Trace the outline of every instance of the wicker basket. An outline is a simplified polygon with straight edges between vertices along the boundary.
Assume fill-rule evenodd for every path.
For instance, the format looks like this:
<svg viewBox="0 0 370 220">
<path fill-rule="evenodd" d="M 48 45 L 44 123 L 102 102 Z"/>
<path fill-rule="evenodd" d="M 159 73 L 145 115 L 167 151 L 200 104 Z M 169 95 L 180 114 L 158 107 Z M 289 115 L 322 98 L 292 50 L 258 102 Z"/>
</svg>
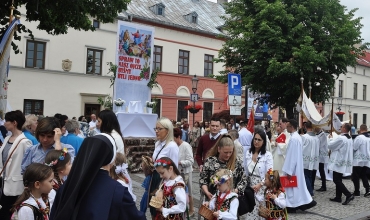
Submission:
<svg viewBox="0 0 370 220">
<path fill-rule="evenodd" d="M 206 219 L 210 220 L 214 218 L 213 213 L 212 211 L 205 206 L 203 205 L 202 204 L 198 212 L 198 213 Z"/>
<path fill-rule="evenodd" d="M 263 203 L 260 203 L 259 210 L 258 212 L 259 216 L 263 217 L 263 218 L 267 219 L 269 218 L 271 214 L 271 209 L 270 211 L 269 207 L 265 207 Z M 271 203 L 270 201 L 266 201 L 267 203 Z"/>
<path fill-rule="evenodd" d="M 163 199 L 159 198 L 155 196 L 152 196 L 151 200 L 150 201 L 149 205 L 155 208 L 159 208 L 162 207 L 163 203 Z"/>
</svg>

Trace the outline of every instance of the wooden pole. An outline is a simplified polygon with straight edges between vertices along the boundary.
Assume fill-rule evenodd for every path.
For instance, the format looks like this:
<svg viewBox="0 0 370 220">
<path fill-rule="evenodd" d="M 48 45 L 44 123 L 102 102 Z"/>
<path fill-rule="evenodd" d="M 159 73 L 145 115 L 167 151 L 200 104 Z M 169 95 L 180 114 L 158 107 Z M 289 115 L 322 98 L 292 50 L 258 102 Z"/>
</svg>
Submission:
<svg viewBox="0 0 370 220">
<path fill-rule="evenodd" d="M 334 129 L 333 126 L 333 121 L 334 107 L 334 96 L 332 96 L 332 100 L 331 115 L 331 126 L 330 133 L 331 135 Z"/>
<path fill-rule="evenodd" d="M 301 100 L 300 105 L 302 109 L 303 97 L 303 93 L 304 89 L 303 84 L 304 79 L 303 77 L 303 73 L 301 73 L 301 79 L 300 77 L 301 85 L 301 96 L 300 94 Z M 301 120 L 300 126 L 302 129 L 303 125 L 303 115 L 304 114 L 300 113 L 301 114 L 301 118 L 300 122 Z"/>
</svg>

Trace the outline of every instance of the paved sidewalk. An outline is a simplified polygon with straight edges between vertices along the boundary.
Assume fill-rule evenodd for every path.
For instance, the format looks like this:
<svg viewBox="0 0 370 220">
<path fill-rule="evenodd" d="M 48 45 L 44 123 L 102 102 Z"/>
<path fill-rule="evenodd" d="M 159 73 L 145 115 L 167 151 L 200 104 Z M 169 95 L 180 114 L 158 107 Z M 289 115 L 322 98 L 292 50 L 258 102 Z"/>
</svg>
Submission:
<svg viewBox="0 0 370 220">
<path fill-rule="evenodd" d="M 317 206 L 316 206 L 306 211 L 293 214 L 289 214 L 289 220 L 304 220 L 308 219 L 317 220 L 325 220 L 323 219 L 332 220 L 354 220 L 358 219 L 363 220 L 370 219 L 370 198 L 363 197 L 364 191 L 361 187 L 361 197 L 355 197 L 354 201 L 345 206 L 339 203 L 329 201 L 329 198 L 333 198 L 335 193 L 335 184 L 331 181 L 327 181 L 327 192 L 315 192 L 314 200 L 318 202 Z M 140 184 L 143 182 L 145 176 L 140 173 L 130 174 L 133 181 L 134 194 L 138 197 L 136 202 L 138 208 L 144 191 Z M 197 213 L 199 205 L 199 200 L 200 196 L 198 179 L 199 181 L 199 172 L 193 172 L 193 193 L 196 215 L 191 219 L 197 219 Z M 351 180 L 345 178 L 344 183 L 346 185 L 350 192 L 354 192 L 353 184 Z M 317 177 L 315 184 L 315 188 L 319 188 L 321 183 L 321 182 Z M 149 211 L 146 212 L 147 219 L 151 219 L 150 216 Z M 343 202 L 346 197 L 343 196 Z"/>
</svg>

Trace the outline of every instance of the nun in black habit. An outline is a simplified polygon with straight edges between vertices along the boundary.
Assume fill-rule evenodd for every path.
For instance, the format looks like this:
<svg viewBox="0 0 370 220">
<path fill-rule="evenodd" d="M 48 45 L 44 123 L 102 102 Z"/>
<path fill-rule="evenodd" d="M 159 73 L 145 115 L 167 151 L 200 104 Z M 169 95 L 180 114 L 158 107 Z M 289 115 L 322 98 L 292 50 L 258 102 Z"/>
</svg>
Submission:
<svg viewBox="0 0 370 220">
<path fill-rule="evenodd" d="M 145 214 L 138 210 L 127 188 L 123 186 L 118 182 L 112 179 L 109 175 L 109 170 L 115 160 L 116 149 L 115 140 L 109 135 L 105 134 L 101 134 L 93 137 L 86 138 L 82 144 L 79 153 L 75 159 L 70 173 L 67 180 L 58 191 L 50 215 L 50 220 L 82 220 L 86 219 L 91 220 L 127 220 L 131 219 L 140 220 L 146 219 Z"/>
</svg>

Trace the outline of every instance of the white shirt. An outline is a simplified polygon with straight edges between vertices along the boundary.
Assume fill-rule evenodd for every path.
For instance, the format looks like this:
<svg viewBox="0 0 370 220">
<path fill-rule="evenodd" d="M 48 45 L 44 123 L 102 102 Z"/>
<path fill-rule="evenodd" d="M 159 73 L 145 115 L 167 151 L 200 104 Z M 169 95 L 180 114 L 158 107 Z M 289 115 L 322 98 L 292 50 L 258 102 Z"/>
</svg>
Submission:
<svg viewBox="0 0 370 220">
<path fill-rule="evenodd" d="M 363 167 L 365 166 L 370 167 L 370 138 L 360 134 L 355 138 L 353 146 L 354 153 L 353 156 L 353 166 L 358 166 Z"/>
<path fill-rule="evenodd" d="M 125 154 L 124 147 L 124 145 L 123 140 L 121 136 L 117 131 L 113 130 L 112 130 L 111 134 L 113 138 L 115 141 L 117 148 L 117 152 L 119 152 L 123 154 Z"/>
<path fill-rule="evenodd" d="M 179 147 L 179 166 L 178 166 L 180 173 L 184 173 L 185 174 L 190 173 L 193 171 L 192 166 L 194 162 L 194 159 L 192 149 L 189 143 L 183 141 L 181 145 Z"/>
<path fill-rule="evenodd" d="M 182 213 L 186 211 L 186 195 L 185 188 L 181 187 L 176 187 L 173 191 L 174 195 L 175 193 L 175 198 L 177 203 L 178 204 L 173 206 L 170 208 L 164 208 L 162 209 L 162 213 L 165 218 L 170 214 L 175 214 Z M 184 184 L 185 187 L 185 184 L 181 176 L 177 176 L 174 180 L 165 180 L 164 183 L 165 186 L 172 186 L 176 183 L 180 182 Z"/>
<path fill-rule="evenodd" d="M 353 153 L 353 142 L 351 138 L 348 138 L 343 134 L 336 137 L 338 138 L 333 139 L 329 139 L 328 147 L 331 151 L 331 154 L 329 160 L 329 164 L 328 169 L 336 172 L 344 174 L 347 173 L 352 173 Z"/>
<path fill-rule="evenodd" d="M 89 124 L 89 128 L 96 128 L 96 126 L 97 120 L 93 121 L 90 121 Z"/>
<path fill-rule="evenodd" d="M 236 196 L 230 203 L 230 207 L 228 211 L 223 211 L 217 210 L 217 211 L 219 215 L 218 219 L 229 220 L 236 220 L 237 218 L 237 212 L 239 204 L 239 201 L 236 193 L 232 192 L 226 196 L 226 199 L 228 199 L 233 196 Z M 216 195 L 218 194 L 215 194 L 211 199 L 209 204 L 209 208 L 212 210 L 216 209 Z M 220 197 L 223 198 L 225 195 L 225 193 L 221 193 Z"/>
<path fill-rule="evenodd" d="M 223 134 L 229 133 L 228 132 L 226 128 L 222 128 L 220 131 L 221 136 Z"/>
<path fill-rule="evenodd" d="M 319 163 L 318 159 L 319 155 L 319 151 L 320 145 L 318 137 L 312 132 L 307 132 L 307 133 L 302 136 L 301 136 L 303 144 L 303 163 L 304 169 L 311 170 L 318 170 Z"/>
<path fill-rule="evenodd" d="M 18 211 L 18 220 L 35 220 L 33 211 L 30 207 L 26 206 L 22 206 Z M 33 197 L 30 197 L 30 198 L 24 201 L 24 203 L 31 205 L 37 208 L 38 208 L 38 204 L 36 202 Z M 46 207 L 46 205 L 42 199 L 43 198 L 39 198 L 37 199 L 41 206 L 41 207 L 45 209 Z"/>
<path fill-rule="evenodd" d="M 179 148 L 177 144 L 173 141 L 170 141 L 169 143 L 157 141 L 155 144 L 155 147 L 152 158 L 155 163 L 156 158 L 157 160 L 163 157 L 167 157 L 171 159 L 175 164 L 177 166 L 178 166 L 178 162 Z M 163 145 L 165 147 L 162 149 Z"/>
</svg>

